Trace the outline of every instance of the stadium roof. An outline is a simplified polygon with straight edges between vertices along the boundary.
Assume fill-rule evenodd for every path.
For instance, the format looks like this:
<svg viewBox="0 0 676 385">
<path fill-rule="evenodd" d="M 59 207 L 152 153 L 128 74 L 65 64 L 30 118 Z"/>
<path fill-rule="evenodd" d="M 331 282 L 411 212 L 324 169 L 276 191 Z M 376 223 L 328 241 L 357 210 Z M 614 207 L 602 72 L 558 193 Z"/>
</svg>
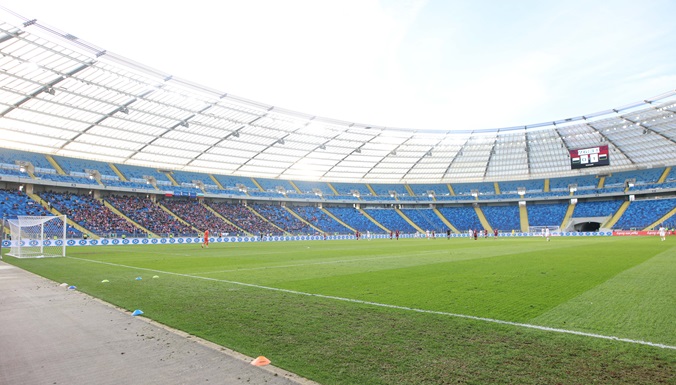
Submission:
<svg viewBox="0 0 676 385">
<path fill-rule="evenodd" d="M 489 130 L 414 130 L 366 125 L 310 115 L 241 98 L 172 76 L 98 47 L 67 33 L 5 10 L 0 25 L 0 133 L 3 147 L 125 164 L 232 175 L 287 179 L 347 182 L 422 183 L 540 178 L 571 175 L 589 171 L 570 171 L 569 149 L 609 145 L 611 166 L 603 171 L 627 170 L 676 164 L 676 89 L 636 103 L 591 114 L 537 124 Z M 491 106 L 486 104 L 485 112 L 491 114 Z"/>
</svg>

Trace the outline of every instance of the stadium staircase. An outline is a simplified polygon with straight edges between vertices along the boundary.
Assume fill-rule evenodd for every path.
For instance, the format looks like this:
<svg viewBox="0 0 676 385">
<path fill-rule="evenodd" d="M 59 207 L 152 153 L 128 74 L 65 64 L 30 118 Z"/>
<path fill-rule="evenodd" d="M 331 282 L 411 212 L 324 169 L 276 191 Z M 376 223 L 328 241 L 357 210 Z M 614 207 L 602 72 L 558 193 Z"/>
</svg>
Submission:
<svg viewBox="0 0 676 385">
<path fill-rule="evenodd" d="M 210 179 L 214 182 L 219 189 L 224 190 L 226 190 L 225 189 L 217 179 L 211 174 L 209 174 Z"/>
<path fill-rule="evenodd" d="M 163 173 L 169 180 L 172 184 L 174 186 L 180 186 L 180 184 L 175 180 L 171 174 L 171 172 L 163 172 Z"/>
<path fill-rule="evenodd" d="M 519 205 L 520 222 L 521 230 L 522 233 L 528 233 L 529 231 L 529 227 L 528 214 L 527 209 L 525 205 Z"/>
<path fill-rule="evenodd" d="M 600 176 L 599 179 L 597 186 L 597 189 L 600 189 L 604 187 L 605 181 L 605 176 Z"/>
<path fill-rule="evenodd" d="M 294 189 L 298 194 L 303 194 L 302 192 L 296 185 L 293 181 L 289 180 L 289 183 Z"/>
<path fill-rule="evenodd" d="M 450 223 L 450 221 L 446 218 L 435 208 L 433 208 L 434 213 L 436 214 L 439 219 L 451 229 L 454 233 L 458 234 L 460 233 L 454 225 Z"/>
<path fill-rule="evenodd" d="M 388 229 L 378 222 L 364 211 L 364 210 L 360 208 L 359 211 L 362 215 L 371 221 L 386 232 L 388 233 L 391 231 Z"/>
<path fill-rule="evenodd" d="M 121 217 L 139 229 L 142 230 L 148 234 L 153 237 L 158 238 L 158 235 L 152 232 L 138 223 L 132 220 L 111 204 L 105 200 L 103 200 L 103 203 L 105 207 L 109 208 L 112 212 Z"/>
<path fill-rule="evenodd" d="M 308 225 L 316 231 L 320 233 L 324 233 L 324 231 L 317 227 L 312 224 L 303 218 L 294 211 L 285 206 L 283 206 L 284 209 L 299 220 L 304 223 Z"/>
<path fill-rule="evenodd" d="M 671 167 L 666 167 L 662 174 L 658 180 L 657 183 L 664 183 L 671 170 Z"/>
<path fill-rule="evenodd" d="M 279 230 L 285 235 L 291 235 L 283 229 L 278 226 L 274 223 L 258 212 L 253 208 L 247 205 L 246 208 L 252 212 L 252 213 L 268 223 Z"/>
<path fill-rule="evenodd" d="M 550 192 L 550 182 L 549 178 L 548 178 L 544 180 L 544 187 L 543 192 Z"/>
<path fill-rule="evenodd" d="M 500 188 L 498 182 L 494 182 L 494 186 L 495 194 L 500 195 L 501 193 Z"/>
<path fill-rule="evenodd" d="M 220 219 L 226 223 L 227 223 L 241 231 L 249 236 L 253 235 L 230 221 L 222 215 L 208 205 L 202 201 L 201 200 L 200 205 L 201 205 L 210 212 Z"/>
<path fill-rule="evenodd" d="M 365 185 L 373 197 L 374 196 L 378 196 L 371 186 L 369 184 L 365 184 Z"/>
<path fill-rule="evenodd" d="M 629 201 L 625 201 L 611 218 L 603 224 L 602 223 L 601 228 L 612 228 L 617 222 L 624 213 L 629 206 L 631 202 Z"/>
<path fill-rule="evenodd" d="M 332 191 L 333 191 L 334 195 L 338 196 L 339 195 L 340 195 L 336 189 L 332 186 L 332 184 L 327 182 L 327 184 Z"/>
<path fill-rule="evenodd" d="M 404 186 L 408 193 L 410 194 L 408 195 L 414 197 L 415 195 L 415 194 L 411 188 L 408 184 L 405 184 Z"/>
<path fill-rule="evenodd" d="M 324 208 L 321 208 L 322 213 L 323 212 L 334 220 L 339 223 L 345 227 L 349 229 L 353 232 L 356 232 L 356 230 L 350 226 L 345 223 L 335 216 L 330 212 Z"/>
<path fill-rule="evenodd" d="M 481 207 L 475 206 L 474 205 L 474 209 L 481 223 L 485 230 L 487 230 L 492 233 L 494 231 L 493 230 L 490 224 L 480 208 Z"/>
<path fill-rule="evenodd" d="M 400 209 L 396 208 L 395 207 L 395 212 L 396 212 L 407 222 L 420 233 L 426 233 L 421 228 L 403 213 Z"/>
<path fill-rule="evenodd" d="M 674 208 L 649 226 L 642 230 L 646 231 L 654 229 L 669 219 L 673 216 L 676 215 L 676 208 Z"/>
<path fill-rule="evenodd" d="M 451 196 L 455 196 L 457 194 L 455 194 L 453 189 L 451 185 L 452 184 L 448 184 L 446 185 L 448 189 Z"/>
<path fill-rule="evenodd" d="M 265 192 L 266 190 L 254 179 L 256 178 L 250 178 L 253 184 L 258 188 L 260 192 Z"/>
<path fill-rule="evenodd" d="M 569 203 L 568 207 L 561 224 L 560 228 L 562 232 L 566 227 L 572 217 L 575 207 L 575 205 Z"/>
<path fill-rule="evenodd" d="M 128 181 L 127 179 L 119 169 L 112 163 L 108 163 L 109 166 L 118 177 L 119 177 L 120 181 L 126 182 Z"/>
<path fill-rule="evenodd" d="M 201 234 L 203 231 L 202 229 L 198 229 L 190 223 L 185 220 L 160 203 L 158 203 L 158 206 L 164 211 L 171 216 L 185 225 L 190 227 L 191 228 L 196 232 Z"/>
<path fill-rule="evenodd" d="M 34 200 L 54 215 L 59 216 L 64 214 L 60 212 L 56 209 L 48 205 L 47 202 L 42 199 L 39 195 L 31 193 L 27 193 L 27 196 Z M 87 235 L 90 239 L 100 239 L 100 237 L 88 230 L 71 219 L 67 217 L 67 224 L 76 229 L 82 233 Z"/>
<path fill-rule="evenodd" d="M 32 179 L 38 179 L 30 169 L 26 168 L 26 172 L 31 178 Z"/>
<path fill-rule="evenodd" d="M 67 175 L 65 172 L 62 168 L 51 155 L 45 155 L 45 157 L 47 160 L 53 167 L 57 172 L 58 175 Z"/>
</svg>

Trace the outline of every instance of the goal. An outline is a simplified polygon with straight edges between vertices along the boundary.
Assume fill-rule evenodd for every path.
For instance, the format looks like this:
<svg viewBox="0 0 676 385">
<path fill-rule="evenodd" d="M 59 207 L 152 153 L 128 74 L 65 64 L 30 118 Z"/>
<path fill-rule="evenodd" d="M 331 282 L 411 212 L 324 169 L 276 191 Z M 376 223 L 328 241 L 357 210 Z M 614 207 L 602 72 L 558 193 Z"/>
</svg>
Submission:
<svg viewBox="0 0 676 385">
<path fill-rule="evenodd" d="M 66 243 L 67 220 L 65 215 L 60 216 L 20 216 L 16 219 L 9 219 L 8 222 L 10 227 L 11 241 L 11 248 L 8 255 L 19 258 L 66 257 Z"/>
</svg>

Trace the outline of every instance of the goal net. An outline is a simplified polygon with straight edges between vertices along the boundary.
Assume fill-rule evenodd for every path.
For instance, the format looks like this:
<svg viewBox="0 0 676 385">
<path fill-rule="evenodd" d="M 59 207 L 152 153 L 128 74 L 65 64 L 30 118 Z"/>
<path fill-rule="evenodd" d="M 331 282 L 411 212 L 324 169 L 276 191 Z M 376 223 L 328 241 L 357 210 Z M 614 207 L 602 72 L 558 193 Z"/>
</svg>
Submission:
<svg viewBox="0 0 676 385">
<path fill-rule="evenodd" d="M 66 257 L 66 238 L 67 224 L 66 215 L 61 216 L 20 216 L 16 219 L 9 219 L 8 222 L 10 227 L 11 243 L 11 247 L 8 255 L 20 258 Z"/>
<path fill-rule="evenodd" d="M 551 225 L 553 226 L 530 226 L 529 228 L 529 232 L 538 235 L 544 235 L 545 229 L 548 228 L 550 232 L 550 233 L 559 232 L 560 230 L 560 226 L 556 225 Z"/>
</svg>

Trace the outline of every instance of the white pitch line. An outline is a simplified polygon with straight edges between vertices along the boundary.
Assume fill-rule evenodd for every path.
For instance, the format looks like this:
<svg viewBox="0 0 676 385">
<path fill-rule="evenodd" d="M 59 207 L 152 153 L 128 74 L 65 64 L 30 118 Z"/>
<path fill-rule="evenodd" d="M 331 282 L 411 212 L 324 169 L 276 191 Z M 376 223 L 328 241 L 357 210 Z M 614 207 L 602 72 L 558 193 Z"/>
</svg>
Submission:
<svg viewBox="0 0 676 385">
<path fill-rule="evenodd" d="M 499 324 L 551 332 L 576 335 L 581 336 L 629 343 L 676 350 L 676 346 L 639 340 L 604 335 L 550 327 L 507 321 L 475 316 L 407 307 L 348 298 L 320 294 L 316 294 L 240 282 L 178 273 L 154 269 L 137 267 L 107 262 L 73 257 L 67 257 L 67 258 L 89 262 L 153 272 L 184 277 L 231 284 L 298 295 L 321 298 L 380 307 L 414 312 L 428 314 L 433 314 Z"/>
</svg>

